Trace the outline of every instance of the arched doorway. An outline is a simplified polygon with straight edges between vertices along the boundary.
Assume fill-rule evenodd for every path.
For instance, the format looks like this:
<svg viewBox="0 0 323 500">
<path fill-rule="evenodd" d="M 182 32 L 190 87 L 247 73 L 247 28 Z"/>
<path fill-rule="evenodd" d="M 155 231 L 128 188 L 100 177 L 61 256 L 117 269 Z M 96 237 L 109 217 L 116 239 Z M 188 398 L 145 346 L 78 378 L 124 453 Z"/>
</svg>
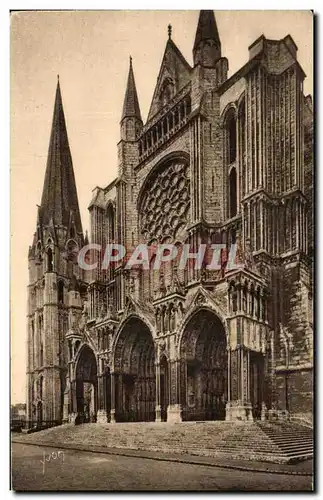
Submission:
<svg viewBox="0 0 323 500">
<path fill-rule="evenodd" d="M 181 394 L 182 416 L 183 420 L 199 421 L 204 420 L 224 420 L 227 397 L 227 359 L 225 330 L 221 321 L 213 312 L 207 309 L 203 309 L 196 312 L 185 327 L 180 346 L 180 353 L 182 366 L 181 373 Z"/>
<path fill-rule="evenodd" d="M 115 349 L 114 360 L 115 410 L 115 417 L 117 422 L 151 421 L 155 421 L 156 384 L 155 379 L 155 349 L 152 335 L 147 325 L 140 318 L 133 317 L 125 324 L 118 338 Z"/>
<path fill-rule="evenodd" d="M 37 416 L 37 427 L 42 427 L 43 421 L 43 406 L 42 401 L 38 401 L 37 406 L 36 412 Z"/>
<path fill-rule="evenodd" d="M 76 386 L 77 418 L 77 423 L 81 423 L 95 421 L 97 409 L 97 365 L 95 356 L 92 350 L 89 346 L 83 346 L 76 366 Z"/>
<path fill-rule="evenodd" d="M 111 381 L 110 368 L 107 367 L 105 371 L 104 380 L 104 392 L 105 404 L 106 414 L 110 419 L 111 405 Z"/>
<path fill-rule="evenodd" d="M 250 381 L 250 401 L 252 406 L 252 410 L 253 418 L 257 420 L 261 418 L 261 410 L 263 398 L 264 371 L 264 358 L 262 353 L 251 351 L 250 354 L 250 375 L 249 373 Z"/>
</svg>

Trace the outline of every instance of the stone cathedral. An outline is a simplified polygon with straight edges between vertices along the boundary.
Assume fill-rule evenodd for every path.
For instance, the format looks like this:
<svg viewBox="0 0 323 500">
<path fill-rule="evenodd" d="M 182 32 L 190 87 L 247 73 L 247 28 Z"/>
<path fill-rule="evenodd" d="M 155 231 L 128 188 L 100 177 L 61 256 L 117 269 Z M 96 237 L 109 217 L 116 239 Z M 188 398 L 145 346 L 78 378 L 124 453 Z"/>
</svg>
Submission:
<svg viewBox="0 0 323 500">
<path fill-rule="evenodd" d="M 28 421 L 42 425 L 91 422 L 246 420 L 298 417 L 309 419 L 312 413 L 313 381 L 313 258 L 314 254 L 313 203 L 313 114 L 311 97 L 303 94 L 304 73 L 297 59 L 297 47 L 289 33 L 282 40 L 271 40 L 262 35 L 249 47 L 249 60 L 228 79 L 228 67 L 213 11 L 199 12 L 191 66 L 173 41 L 171 26 L 146 123 L 142 120 L 131 58 L 120 124 L 117 178 L 107 186 L 95 188 L 89 206 L 91 227 L 89 236 L 83 232 L 74 173 L 60 88 L 58 81 L 43 191 L 32 244 L 29 249 L 27 403 Z M 141 242 L 149 245 L 152 265 L 157 244 L 171 243 L 180 249 L 185 242 L 194 254 L 201 244 L 224 243 L 219 271 L 191 266 L 181 270 L 175 262 L 164 262 L 161 270 L 125 267 L 124 259 L 104 270 L 101 260 L 91 271 L 78 266 L 77 253 L 90 242 L 103 246 L 118 242 L 130 252 Z M 232 269 L 226 266 L 228 251 L 234 243 L 240 265 Z"/>
</svg>

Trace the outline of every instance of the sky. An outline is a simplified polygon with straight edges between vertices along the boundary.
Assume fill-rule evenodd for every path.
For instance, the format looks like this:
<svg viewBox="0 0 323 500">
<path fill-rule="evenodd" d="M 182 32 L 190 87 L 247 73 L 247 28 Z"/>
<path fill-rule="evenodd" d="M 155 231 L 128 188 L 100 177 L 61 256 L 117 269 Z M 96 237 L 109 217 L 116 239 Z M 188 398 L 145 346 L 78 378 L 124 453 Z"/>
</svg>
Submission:
<svg viewBox="0 0 323 500">
<path fill-rule="evenodd" d="M 94 186 L 104 187 L 115 178 L 117 171 L 117 144 L 120 138 L 119 126 L 129 65 L 129 56 L 132 56 L 137 89 L 143 120 L 146 120 L 167 40 L 167 26 L 172 24 L 172 38 L 190 64 L 192 64 L 192 51 L 199 12 L 195 10 L 169 11 L 77 11 L 19 12 L 11 15 L 10 104 L 11 212 L 11 343 L 12 403 L 25 402 L 26 338 L 26 318 L 28 271 L 28 248 L 31 244 L 36 224 L 36 205 L 40 203 L 45 171 L 57 79 L 59 73 L 62 96 L 84 230 L 89 228 L 88 206 Z M 248 61 L 248 46 L 262 34 L 271 39 L 280 39 L 290 33 L 298 47 L 298 60 L 307 76 L 304 85 L 304 94 L 313 94 L 313 47 L 312 14 L 308 11 L 263 11 L 215 11 L 223 55 L 229 59 L 229 77 Z"/>
</svg>

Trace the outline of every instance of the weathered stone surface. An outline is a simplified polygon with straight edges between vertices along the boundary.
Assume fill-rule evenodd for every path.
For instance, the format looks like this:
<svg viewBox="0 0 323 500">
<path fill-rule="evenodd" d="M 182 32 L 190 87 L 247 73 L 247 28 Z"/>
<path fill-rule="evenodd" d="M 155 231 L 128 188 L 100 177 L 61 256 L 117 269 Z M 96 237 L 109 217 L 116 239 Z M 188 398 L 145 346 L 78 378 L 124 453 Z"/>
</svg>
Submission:
<svg viewBox="0 0 323 500">
<path fill-rule="evenodd" d="M 102 421 L 166 420 L 170 421 L 218 419 L 243 420 L 263 419 L 280 411 L 300 415 L 312 412 L 313 372 L 312 252 L 314 243 L 312 137 L 312 109 L 310 100 L 302 91 L 303 74 L 297 62 L 297 51 L 290 36 L 276 42 L 262 37 L 250 47 L 250 61 L 240 70 L 227 80 L 228 62 L 222 55 L 217 33 L 210 38 L 217 44 L 211 46 L 202 38 L 195 50 L 195 65 L 192 69 L 172 40 L 168 41 L 147 124 L 142 124 L 133 71 L 131 65 L 118 147 L 118 177 L 105 188 L 95 188 L 90 205 L 91 242 L 102 245 L 117 243 L 126 246 L 127 258 L 138 244 L 176 243 L 180 255 L 183 243 L 189 243 L 192 251 L 197 252 L 200 244 L 222 243 L 228 247 L 221 255 L 221 270 L 197 269 L 192 264 L 181 270 L 176 262 L 166 262 L 159 272 L 152 268 L 156 258 L 151 251 L 149 270 L 137 269 L 126 270 L 123 261 L 105 270 L 100 262 L 95 270 L 85 271 L 75 264 L 75 254 L 88 240 L 79 226 L 77 203 L 73 194 L 70 201 L 71 215 L 61 226 L 61 208 L 56 215 L 54 206 L 49 206 L 52 219 L 43 224 L 41 210 L 29 257 L 28 318 L 28 420 L 45 421 Z M 227 264 L 230 245 L 237 243 L 240 269 L 228 269 Z M 84 396 L 85 383 L 93 386 L 91 399 Z M 68 181 L 74 193 L 74 177 L 71 173 Z M 51 199 L 46 196 L 46 208 Z"/>
</svg>

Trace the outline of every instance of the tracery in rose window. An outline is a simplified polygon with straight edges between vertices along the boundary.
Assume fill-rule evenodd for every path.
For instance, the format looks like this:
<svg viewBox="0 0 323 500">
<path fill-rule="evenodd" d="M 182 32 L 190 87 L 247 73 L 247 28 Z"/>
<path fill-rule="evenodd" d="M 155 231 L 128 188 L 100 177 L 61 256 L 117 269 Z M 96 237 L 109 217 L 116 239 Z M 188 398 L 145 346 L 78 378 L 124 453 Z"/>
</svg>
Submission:
<svg viewBox="0 0 323 500">
<path fill-rule="evenodd" d="M 141 232 L 147 242 L 154 240 L 160 243 L 166 239 L 170 242 L 181 238 L 188 222 L 190 205 L 190 190 L 189 167 L 188 163 L 184 160 L 177 159 L 166 163 L 149 181 L 147 187 L 140 204 L 140 222 Z"/>
</svg>

